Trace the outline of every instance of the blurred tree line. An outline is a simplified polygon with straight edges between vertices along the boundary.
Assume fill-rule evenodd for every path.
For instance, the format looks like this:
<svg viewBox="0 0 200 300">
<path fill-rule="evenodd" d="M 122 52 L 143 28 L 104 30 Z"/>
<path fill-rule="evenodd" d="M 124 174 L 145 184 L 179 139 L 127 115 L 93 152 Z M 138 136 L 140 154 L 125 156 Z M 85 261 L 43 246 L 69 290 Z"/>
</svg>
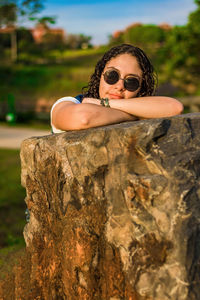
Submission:
<svg viewBox="0 0 200 300">
<path fill-rule="evenodd" d="M 81 34 L 69 34 L 65 37 L 64 35 L 54 32 L 48 25 L 56 23 L 56 17 L 42 16 L 44 17 L 37 17 L 38 13 L 40 13 L 44 7 L 41 0 L 0 0 L 0 55 L 3 60 L 10 55 L 13 62 L 17 60 L 23 60 L 26 56 L 26 60 L 32 56 L 36 58 L 39 57 L 48 56 L 48 51 L 55 50 L 62 52 L 68 49 L 83 49 L 91 47 L 91 37 Z M 41 40 L 38 43 L 35 39 L 31 29 L 20 27 L 20 21 L 27 19 L 34 22 L 35 28 L 42 25 L 45 30 Z"/>
<path fill-rule="evenodd" d="M 111 46 L 123 43 L 130 43 L 143 49 L 149 56 L 159 75 L 160 82 L 171 82 L 174 86 L 178 86 L 185 94 L 200 94 L 200 87 L 199 83 L 200 75 L 200 0 L 193 0 L 197 6 L 197 9 L 193 12 L 189 14 L 187 24 L 182 26 L 170 26 L 166 24 L 163 24 L 159 26 L 148 24 L 150 25 L 145 25 L 138 23 L 133 24 L 122 31 L 115 32 L 110 38 L 109 45 Z"/>
<path fill-rule="evenodd" d="M 91 37 L 83 34 L 69 34 L 63 39 L 62 35 L 52 33 L 47 31 L 42 38 L 41 42 L 36 43 L 30 30 L 26 28 L 20 27 L 22 28 L 16 28 L 15 32 L 16 32 L 17 49 L 19 61 L 21 56 L 22 58 L 24 53 L 32 55 L 41 56 L 47 54 L 46 51 L 54 50 L 58 50 L 62 52 L 69 49 L 80 49 L 91 48 L 92 46 L 90 42 Z M 1 57 L 5 57 L 11 48 L 11 42 L 10 33 L 0 34 L 0 53 Z"/>
</svg>

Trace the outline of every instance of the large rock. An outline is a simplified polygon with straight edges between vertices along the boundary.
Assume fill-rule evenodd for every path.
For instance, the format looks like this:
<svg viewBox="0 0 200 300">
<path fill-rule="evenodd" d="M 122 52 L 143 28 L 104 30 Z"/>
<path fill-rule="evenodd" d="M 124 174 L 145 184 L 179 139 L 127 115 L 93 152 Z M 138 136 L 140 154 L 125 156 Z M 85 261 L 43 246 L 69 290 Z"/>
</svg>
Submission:
<svg viewBox="0 0 200 300">
<path fill-rule="evenodd" d="M 163 300 L 168 299 L 189 300 L 200 299 L 200 204 L 199 200 L 200 196 L 200 114 L 190 114 L 170 118 L 138 121 L 79 131 L 28 139 L 23 142 L 21 150 L 22 170 L 22 182 L 27 191 L 26 203 L 30 212 L 30 221 L 23 230 L 27 247 L 25 257 L 12 271 L 13 293 L 16 298 L 0 298 L 1 299 L 40 299 L 137 300 Z M 5 294 L 6 286 L 5 281 L 1 281 L 1 294 Z"/>
</svg>

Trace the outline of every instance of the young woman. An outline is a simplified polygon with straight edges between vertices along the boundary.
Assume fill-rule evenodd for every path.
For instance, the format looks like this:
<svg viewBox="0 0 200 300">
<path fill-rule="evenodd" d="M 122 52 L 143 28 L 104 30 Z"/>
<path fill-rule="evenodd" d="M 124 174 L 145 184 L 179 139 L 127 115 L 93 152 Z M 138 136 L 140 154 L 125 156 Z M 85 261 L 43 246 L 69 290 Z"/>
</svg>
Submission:
<svg viewBox="0 0 200 300">
<path fill-rule="evenodd" d="M 51 112 L 51 123 L 53 132 L 56 133 L 68 130 L 77 130 L 100 126 L 132 120 L 167 117 L 173 116 L 181 113 L 183 109 L 183 105 L 177 100 L 173 98 L 161 96 L 154 96 L 156 85 L 156 78 L 153 67 L 144 52 L 138 48 L 128 44 L 123 44 L 112 48 L 107 52 L 104 55 L 97 64 L 94 72 L 87 87 L 83 89 L 83 94 L 76 97 L 65 97 L 58 100 L 53 106 Z"/>
</svg>

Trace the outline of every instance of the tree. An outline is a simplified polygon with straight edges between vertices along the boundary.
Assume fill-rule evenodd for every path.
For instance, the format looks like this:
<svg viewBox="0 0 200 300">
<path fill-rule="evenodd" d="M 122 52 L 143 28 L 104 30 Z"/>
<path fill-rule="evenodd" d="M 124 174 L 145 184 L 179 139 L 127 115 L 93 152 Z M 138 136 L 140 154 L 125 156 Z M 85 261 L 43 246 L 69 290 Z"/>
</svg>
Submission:
<svg viewBox="0 0 200 300">
<path fill-rule="evenodd" d="M 43 9 L 43 4 L 42 6 L 41 0 L 1 0 L 0 5 L 0 26 L 8 25 L 12 24 L 12 25 L 19 21 L 19 18 L 25 16 L 29 18 L 35 15 Z"/>
<path fill-rule="evenodd" d="M 4 26 L 5 25 L 13 25 L 16 21 L 17 17 L 16 12 L 16 4 L 14 3 L 10 3 L 7 1 L 2 1 L 0 5 L 0 28 Z"/>
<path fill-rule="evenodd" d="M 7 27 L 11 28 L 10 29 L 11 39 L 11 56 L 13 62 L 17 59 L 17 48 L 16 29 L 20 18 L 27 18 L 31 20 L 43 9 L 43 5 L 41 0 L 1 0 L 0 5 L 0 28 Z"/>
<path fill-rule="evenodd" d="M 23 53 L 31 53 L 32 51 L 35 47 L 35 42 L 32 34 L 31 31 L 25 28 L 17 28 L 16 32 L 17 34 L 17 38 L 18 52 Z"/>
<path fill-rule="evenodd" d="M 11 55 L 12 61 L 16 60 L 17 54 L 16 37 L 16 33 L 14 27 L 14 25 L 17 19 L 17 8 L 16 3 L 8 1 L 3 1 L 0 6 L 0 27 L 6 26 L 10 29 L 6 31 L 11 33 Z"/>
<path fill-rule="evenodd" d="M 166 41 L 164 49 L 165 57 L 165 61 L 162 67 L 162 72 L 164 75 L 166 80 L 171 81 L 175 85 L 181 89 L 185 93 L 193 94 L 198 92 L 199 81 L 200 77 L 200 42 L 199 44 L 200 36 L 200 0 L 193 1 L 197 4 L 197 9 L 193 12 L 189 14 L 187 24 L 182 26 L 174 26 L 171 32 Z"/>
<path fill-rule="evenodd" d="M 188 34 L 189 38 L 187 42 L 188 56 L 189 54 L 190 60 L 190 69 L 191 67 L 193 73 L 196 74 L 200 74 L 200 42 L 199 44 L 200 36 L 200 0 L 195 0 L 196 6 L 197 4 L 197 9 L 189 15 L 187 27 L 188 27 Z"/>
<path fill-rule="evenodd" d="M 159 54 L 160 49 L 164 47 L 163 46 L 166 40 L 167 36 L 171 30 L 170 26 L 165 24 L 159 26 L 150 24 L 133 23 L 129 26 L 123 31 L 118 31 L 113 34 L 114 35 L 110 37 L 110 44 L 112 45 L 116 45 L 122 43 L 130 43 L 144 50 L 152 60 L 156 62 Z"/>
<path fill-rule="evenodd" d="M 91 38 L 91 36 L 87 36 L 83 34 L 71 34 L 67 36 L 65 44 L 67 48 L 72 49 L 80 49 L 89 48 L 93 45 L 90 44 Z"/>
</svg>

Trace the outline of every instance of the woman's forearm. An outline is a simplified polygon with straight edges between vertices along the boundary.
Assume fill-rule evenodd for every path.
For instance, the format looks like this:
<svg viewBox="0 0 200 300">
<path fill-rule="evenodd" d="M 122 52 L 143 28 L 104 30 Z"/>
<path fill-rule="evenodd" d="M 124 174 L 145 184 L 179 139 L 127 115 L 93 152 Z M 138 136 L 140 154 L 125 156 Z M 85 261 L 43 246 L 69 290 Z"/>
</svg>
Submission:
<svg viewBox="0 0 200 300">
<path fill-rule="evenodd" d="M 88 128 L 95 127 L 112 124 L 132 120 L 136 120 L 136 117 L 126 112 L 112 108 L 109 108 L 97 105 L 91 104 L 83 104 L 79 106 L 77 106 L 78 111 L 76 116 L 81 115 L 81 126 L 84 126 L 84 128 Z"/>
<path fill-rule="evenodd" d="M 111 108 L 114 108 L 128 113 L 140 118 L 154 118 L 167 117 L 177 115 L 181 113 L 183 109 L 183 105 L 177 100 L 173 98 L 168 97 L 154 96 L 150 96 L 148 97 L 137 98 L 127 99 L 110 99 L 109 102 Z"/>
<path fill-rule="evenodd" d="M 80 104 L 71 104 L 67 103 L 61 103 L 57 105 L 52 113 L 52 123 L 57 129 L 64 130 L 77 130 L 84 129 L 101 126 L 127 121 L 136 120 L 136 117 L 120 110 L 111 108 L 104 107 L 100 105 L 91 104 L 86 103 Z"/>
</svg>

